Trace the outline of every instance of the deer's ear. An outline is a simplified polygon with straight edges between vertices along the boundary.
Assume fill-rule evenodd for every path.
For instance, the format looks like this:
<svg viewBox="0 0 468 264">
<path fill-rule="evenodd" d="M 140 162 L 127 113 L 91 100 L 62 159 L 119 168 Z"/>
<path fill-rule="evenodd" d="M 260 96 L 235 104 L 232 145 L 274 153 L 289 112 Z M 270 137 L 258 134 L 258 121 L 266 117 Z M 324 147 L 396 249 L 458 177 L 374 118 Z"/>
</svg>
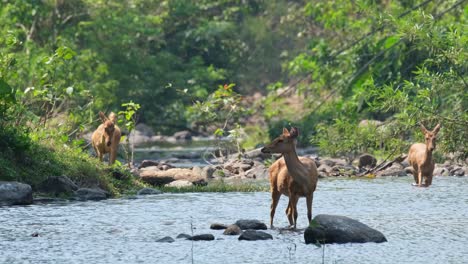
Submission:
<svg viewBox="0 0 468 264">
<path fill-rule="evenodd" d="M 283 128 L 283 135 L 287 137 L 291 136 L 290 135 L 289 131 L 285 128 Z"/>
<path fill-rule="evenodd" d="M 296 127 L 292 127 L 289 133 L 290 133 L 290 138 L 297 138 L 299 134 L 299 132 L 297 128 Z"/>
<path fill-rule="evenodd" d="M 440 129 L 440 124 L 437 124 L 433 130 L 432 132 L 435 136 L 439 131 Z"/>
<path fill-rule="evenodd" d="M 421 131 L 425 134 L 429 131 L 424 127 L 424 125 L 423 124 L 420 124 Z"/>
<path fill-rule="evenodd" d="M 100 111 L 99 114 L 99 116 L 101 120 L 103 123 L 108 120 L 108 119 L 102 111 Z"/>
</svg>

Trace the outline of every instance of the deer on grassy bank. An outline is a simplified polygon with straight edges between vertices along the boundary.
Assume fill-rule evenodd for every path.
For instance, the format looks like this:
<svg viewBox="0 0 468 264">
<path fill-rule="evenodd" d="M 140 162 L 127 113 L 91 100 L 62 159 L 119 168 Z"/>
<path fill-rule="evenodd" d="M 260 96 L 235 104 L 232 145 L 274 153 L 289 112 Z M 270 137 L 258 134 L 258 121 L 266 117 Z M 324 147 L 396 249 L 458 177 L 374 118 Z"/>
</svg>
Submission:
<svg viewBox="0 0 468 264">
<path fill-rule="evenodd" d="M 121 136 L 121 132 L 119 128 L 116 124 L 117 120 L 117 114 L 111 113 L 108 119 L 103 112 L 99 112 L 99 116 L 102 122 L 102 124 L 93 132 L 92 137 L 92 145 L 100 161 L 102 162 L 103 156 L 107 153 L 109 153 L 109 165 L 113 165 L 116 159 Z"/>
<path fill-rule="evenodd" d="M 414 179 L 416 183 L 419 187 L 423 186 L 427 187 L 431 185 L 433 176 L 434 166 L 434 161 L 432 157 L 432 153 L 436 146 L 436 137 L 440 129 L 440 124 L 437 124 L 433 130 L 434 131 L 428 131 L 421 123 L 421 129 L 425 136 L 425 144 L 421 143 L 416 143 L 411 146 L 409 150 L 408 159 L 409 163 L 413 168 L 413 173 Z M 424 179 L 424 185 L 422 180 Z"/>
<path fill-rule="evenodd" d="M 270 181 L 270 187 L 272 198 L 270 217 L 270 227 L 273 228 L 273 221 L 276 209 L 281 195 L 283 194 L 289 197 L 289 201 L 286 212 L 290 225 L 295 229 L 296 227 L 298 214 L 297 211 L 297 204 L 300 197 L 306 197 L 307 211 L 307 215 L 309 222 L 312 220 L 312 210 L 313 194 L 317 186 L 318 174 L 316 165 L 314 160 L 304 157 L 298 157 L 296 153 L 296 139 L 299 134 L 298 129 L 294 127 L 289 131 L 283 127 L 283 133 L 269 144 L 262 148 L 260 152 L 267 153 L 282 153 L 283 157 L 274 162 L 269 169 Z"/>
</svg>

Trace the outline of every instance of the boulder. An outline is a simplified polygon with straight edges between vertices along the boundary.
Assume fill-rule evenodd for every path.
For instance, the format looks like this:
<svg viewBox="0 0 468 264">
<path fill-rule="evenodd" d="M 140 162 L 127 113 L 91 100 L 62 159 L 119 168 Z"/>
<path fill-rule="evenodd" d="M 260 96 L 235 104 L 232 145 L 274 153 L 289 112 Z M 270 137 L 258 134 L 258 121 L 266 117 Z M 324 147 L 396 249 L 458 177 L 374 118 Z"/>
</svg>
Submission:
<svg viewBox="0 0 468 264">
<path fill-rule="evenodd" d="M 465 174 L 465 168 L 459 166 L 455 166 L 450 172 L 450 175 L 453 176 L 464 176 Z"/>
<path fill-rule="evenodd" d="M 215 239 L 213 235 L 211 234 L 199 234 L 201 235 L 197 235 L 191 236 L 190 238 L 186 238 L 189 240 L 198 241 L 210 241 Z"/>
<path fill-rule="evenodd" d="M 405 167 L 404 170 L 407 174 L 412 174 L 414 170 L 412 166 L 407 166 L 409 167 Z"/>
<path fill-rule="evenodd" d="M 321 164 L 317 169 L 318 172 L 322 172 L 326 173 L 326 175 L 330 174 L 332 172 L 333 168 L 325 164 Z"/>
<path fill-rule="evenodd" d="M 227 226 L 223 224 L 218 223 L 214 223 L 210 225 L 210 229 L 217 230 L 223 230 L 227 228 Z"/>
<path fill-rule="evenodd" d="M 191 132 L 187 131 L 181 131 L 174 133 L 173 138 L 174 136 L 175 140 L 190 140 L 192 139 L 192 135 Z"/>
<path fill-rule="evenodd" d="M 239 160 L 237 159 L 233 159 L 235 160 L 231 160 L 225 163 L 224 168 L 225 169 L 234 174 L 238 174 L 242 172 L 244 172 L 252 168 L 254 164 L 254 161 L 250 159 L 243 159 Z"/>
<path fill-rule="evenodd" d="M 162 238 L 155 241 L 158 242 L 171 243 L 175 241 L 172 237 L 168 236 L 166 236 Z"/>
<path fill-rule="evenodd" d="M 266 224 L 258 220 L 237 220 L 235 224 L 235 225 L 239 226 L 240 229 L 245 230 L 267 230 L 267 228 Z"/>
<path fill-rule="evenodd" d="M 330 174 L 330 175 L 335 176 L 352 176 L 357 174 L 357 171 L 353 166 L 349 165 L 342 165 L 338 164 L 334 166 L 333 166 L 332 170 Z"/>
<path fill-rule="evenodd" d="M 272 235 L 262 231 L 252 230 L 246 230 L 239 236 L 238 240 L 256 241 L 257 240 L 266 240 L 273 239 Z"/>
<path fill-rule="evenodd" d="M 146 168 L 147 167 L 151 167 L 153 166 L 157 168 L 157 167 L 159 164 L 159 162 L 158 161 L 150 160 L 143 160 L 138 167 L 138 169 Z"/>
<path fill-rule="evenodd" d="M 245 172 L 245 176 L 246 178 L 257 179 L 268 179 L 269 177 L 269 169 L 265 166 L 262 164 L 257 164 L 259 165 L 254 165 L 253 168 L 250 169 Z"/>
<path fill-rule="evenodd" d="M 188 239 L 192 237 L 191 236 L 187 234 L 182 233 L 176 236 L 178 237 L 175 238 L 179 239 L 183 239 L 182 238 Z"/>
<path fill-rule="evenodd" d="M 225 235 L 238 235 L 242 233 L 242 231 L 239 226 L 238 226 L 234 224 L 235 225 L 231 225 L 227 226 L 227 227 L 223 233 Z"/>
<path fill-rule="evenodd" d="M 449 176 L 449 170 L 445 167 L 439 167 L 439 166 L 435 168 L 433 174 L 435 176 Z"/>
<path fill-rule="evenodd" d="M 109 195 L 106 191 L 103 190 L 98 188 L 94 189 L 90 188 L 79 188 L 75 193 L 76 199 L 82 201 L 92 200 L 95 201 L 107 199 Z"/>
<path fill-rule="evenodd" d="M 317 215 L 313 220 L 310 226 L 305 230 L 304 237 L 306 244 L 313 243 L 313 244 L 322 243 L 320 244 L 336 243 L 340 244 L 347 243 L 362 243 L 373 242 L 377 243 L 386 242 L 387 240 L 382 233 L 358 221 L 345 216 L 331 215 Z"/>
<path fill-rule="evenodd" d="M 191 169 L 181 168 L 172 168 L 164 171 L 146 170 L 142 170 L 140 173 L 140 179 L 145 182 L 150 184 L 159 186 L 167 184 L 173 181 L 180 180 L 184 180 L 192 182 L 190 183 L 200 184 L 206 181 L 194 173 Z"/>
<path fill-rule="evenodd" d="M 203 168 L 201 172 L 200 177 L 204 179 L 211 179 L 215 177 L 213 175 L 216 169 L 216 166 L 210 165 L 211 166 L 207 166 L 203 167 Z"/>
<path fill-rule="evenodd" d="M 376 158 L 373 156 L 369 154 L 364 154 L 359 157 L 358 166 L 359 169 L 364 168 L 372 168 L 376 166 L 377 162 Z"/>
<path fill-rule="evenodd" d="M 12 182 L 0 181 L 0 206 L 21 205 L 28 205 L 33 203 L 32 190 L 31 186 L 27 184 L 16 182 Z"/>
<path fill-rule="evenodd" d="M 174 187 L 176 188 L 189 187 L 193 186 L 193 183 L 189 181 L 185 180 L 176 180 L 164 185 L 167 187 Z"/>
<path fill-rule="evenodd" d="M 72 194 L 74 191 L 78 190 L 78 187 L 72 180 L 65 176 L 49 176 L 49 177 L 38 185 L 37 190 L 40 192 L 52 194 L 56 196 L 60 195 L 61 194 Z"/>
<path fill-rule="evenodd" d="M 140 189 L 137 193 L 137 195 L 153 195 L 159 194 L 163 193 L 159 190 L 151 188 L 144 188 Z"/>
<path fill-rule="evenodd" d="M 405 169 L 402 165 L 398 163 L 394 163 L 392 166 L 376 173 L 376 176 L 380 177 L 389 176 L 407 176 L 408 174 L 405 170 Z"/>
<path fill-rule="evenodd" d="M 165 162 L 152 160 L 143 160 L 139 166 L 138 168 L 140 169 L 149 170 L 157 170 L 155 171 L 162 170 L 167 170 L 171 168 L 174 168 L 174 166 Z"/>
</svg>

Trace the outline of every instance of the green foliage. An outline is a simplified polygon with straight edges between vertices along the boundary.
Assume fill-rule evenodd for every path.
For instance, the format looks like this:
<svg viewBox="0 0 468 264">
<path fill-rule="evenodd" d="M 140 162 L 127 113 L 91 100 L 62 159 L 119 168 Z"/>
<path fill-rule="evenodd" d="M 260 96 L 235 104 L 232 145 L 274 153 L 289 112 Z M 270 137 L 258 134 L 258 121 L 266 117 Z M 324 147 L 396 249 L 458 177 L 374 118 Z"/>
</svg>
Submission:
<svg viewBox="0 0 468 264">
<path fill-rule="evenodd" d="M 362 152 L 373 152 L 379 155 L 398 155 L 402 152 L 406 152 L 409 144 L 423 140 L 417 124 L 422 123 L 428 127 L 433 127 L 438 123 L 442 123 L 438 151 L 452 153 L 461 158 L 467 158 L 467 115 L 466 70 L 467 38 L 462 34 L 467 20 L 462 6 L 456 1 L 445 1 L 442 5 L 426 2 L 414 11 L 396 0 L 387 5 L 362 0 L 351 3 L 347 1 L 332 1 L 305 6 L 305 13 L 324 30 L 320 40 L 312 39 L 310 50 L 299 55 L 287 66 L 293 75 L 307 74 L 312 81 L 297 86 L 297 93 L 306 97 L 304 116 L 299 125 L 312 127 L 312 142 L 318 144 L 323 153 L 331 155 L 342 155 L 352 158 Z M 358 126 L 359 121 L 366 119 L 385 121 L 379 128 Z M 365 32 L 373 32 L 361 39 Z M 416 1 L 415 6 L 424 1 Z"/>
<path fill-rule="evenodd" d="M 135 129 L 137 121 L 137 111 L 142 107 L 138 104 L 131 101 L 127 103 L 122 104 L 122 107 L 125 107 L 125 110 L 119 112 L 118 114 L 124 117 L 124 120 L 120 120 L 118 121 L 124 122 L 125 127 L 128 132 L 127 136 L 125 138 L 121 138 L 121 141 L 126 141 L 127 145 L 128 149 L 129 148 L 131 152 L 130 155 L 126 149 L 125 150 L 127 163 L 129 167 L 131 167 L 133 163 L 134 151 L 134 147 L 132 144 L 130 147 L 130 136 L 131 134 Z"/>
</svg>

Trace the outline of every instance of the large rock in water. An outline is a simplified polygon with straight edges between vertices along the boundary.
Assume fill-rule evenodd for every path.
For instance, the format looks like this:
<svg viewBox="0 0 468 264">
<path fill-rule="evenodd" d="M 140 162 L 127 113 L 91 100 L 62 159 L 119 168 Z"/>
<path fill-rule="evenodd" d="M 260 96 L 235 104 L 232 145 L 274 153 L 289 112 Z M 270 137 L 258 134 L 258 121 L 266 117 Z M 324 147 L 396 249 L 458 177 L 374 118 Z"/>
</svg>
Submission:
<svg viewBox="0 0 468 264">
<path fill-rule="evenodd" d="M 32 193 L 32 189 L 30 185 L 22 183 L 16 182 L 10 182 L 0 181 L 0 206 L 21 205 L 27 205 L 32 204 L 33 200 Z"/>
<path fill-rule="evenodd" d="M 247 230 L 241 234 L 238 239 L 239 240 L 246 240 L 251 241 L 262 240 L 266 240 L 273 239 L 272 235 L 262 231 L 252 230 Z"/>
<path fill-rule="evenodd" d="M 53 194 L 53 195 L 57 196 L 61 194 L 71 194 L 75 191 L 78 190 L 78 187 L 72 180 L 65 176 L 49 176 L 48 178 L 38 185 L 37 190 L 41 192 Z"/>
<path fill-rule="evenodd" d="M 249 230 L 247 229 L 254 230 L 267 230 L 267 225 L 262 222 L 258 220 L 237 220 L 235 224 L 236 225 L 241 229 L 244 230 Z"/>
<path fill-rule="evenodd" d="M 340 244 L 347 243 L 362 243 L 373 242 L 377 243 L 386 242 L 388 241 L 382 233 L 358 221 L 345 216 L 329 215 L 318 215 L 313 219 L 313 223 L 305 230 L 304 237 L 306 244 L 312 243 L 316 244 L 317 243 L 325 244 L 336 243 Z"/>
</svg>

